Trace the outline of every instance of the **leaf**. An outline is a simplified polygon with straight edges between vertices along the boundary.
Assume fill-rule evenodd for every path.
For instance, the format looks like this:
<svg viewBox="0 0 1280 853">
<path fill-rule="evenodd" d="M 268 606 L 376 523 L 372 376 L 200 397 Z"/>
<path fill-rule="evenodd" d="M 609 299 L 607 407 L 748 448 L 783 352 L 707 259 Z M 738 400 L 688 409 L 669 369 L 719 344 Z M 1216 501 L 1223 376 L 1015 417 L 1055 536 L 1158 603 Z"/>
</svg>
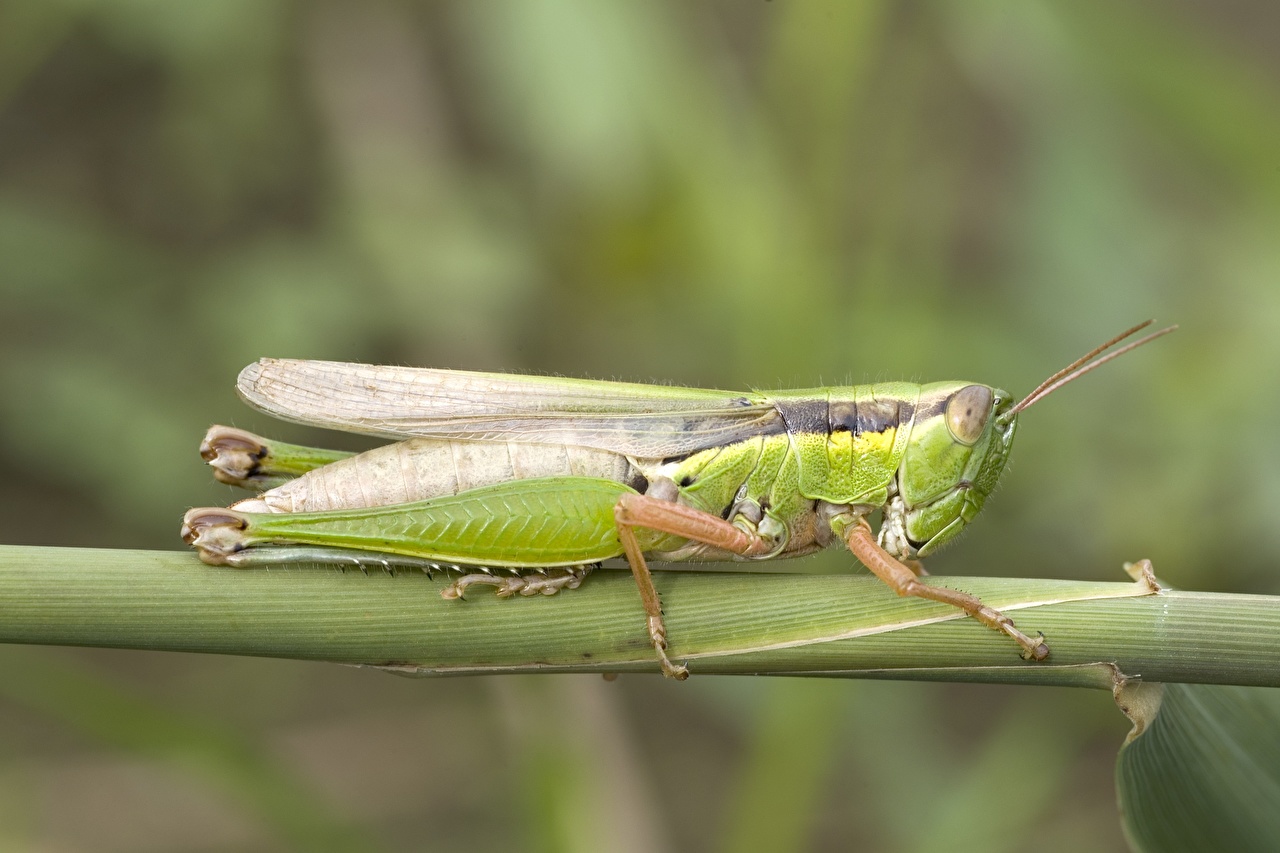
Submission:
<svg viewBox="0 0 1280 853">
<path fill-rule="evenodd" d="M 1280 692 L 1274 689 L 1180 684 L 1147 684 L 1122 685 L 1116 689 L 1117 701 L 1136 724 L 1119 755 L 1116 772 L 1117 792 L 1124 830 L 1131 847 L 1141 853 L 1177 853 L 1181 851 L 1229 850 L 1238 853 L 1280 850 Z"/>
</svg>

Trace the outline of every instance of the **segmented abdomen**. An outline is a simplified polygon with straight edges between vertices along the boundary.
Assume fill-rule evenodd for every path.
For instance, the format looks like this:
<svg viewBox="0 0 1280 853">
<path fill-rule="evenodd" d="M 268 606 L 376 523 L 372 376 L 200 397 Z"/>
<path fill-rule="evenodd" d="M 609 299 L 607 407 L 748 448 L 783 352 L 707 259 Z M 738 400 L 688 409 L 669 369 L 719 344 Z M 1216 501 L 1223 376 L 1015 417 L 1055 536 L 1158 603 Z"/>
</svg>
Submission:
<svg viewBox="0 0 1280 853">
<path fill-rule="evenodd" d="M 417 438 L 379 447 L 317 469 L 246 502 L 256 511 L 307 512 L 393 505 L 464 492 L 474 488 L 515 480 L 561 476 L 579 476 L 615 480 L 643 489 L 643 478 L 623 456 L 605 451 L 558 445 L 457 441 Z"/>
</svg>

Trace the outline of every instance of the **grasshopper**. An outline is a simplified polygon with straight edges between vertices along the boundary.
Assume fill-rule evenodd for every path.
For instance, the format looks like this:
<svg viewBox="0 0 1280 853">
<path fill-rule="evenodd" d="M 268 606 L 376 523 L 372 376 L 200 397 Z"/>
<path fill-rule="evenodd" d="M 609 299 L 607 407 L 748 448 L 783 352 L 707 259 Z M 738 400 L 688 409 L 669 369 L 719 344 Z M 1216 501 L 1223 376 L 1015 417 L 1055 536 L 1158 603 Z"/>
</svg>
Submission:
<svg viewBox="0 0 1280 853">
<path fill-rule="evenodd" d="M 354 562 L 361 565 L 473 566 L 444 589 L 445 598 L 460 598 L 471 585 L 494 585 L 499 596 L 549 594 L 576 586 L 603 560 L 624 556 L 633 572 L 646 613 L 648 635 L 664 674 L 683 680 L 689 671 L 670 659 L 660 600 L 646 561 L 767 560 L 801 556 L 840 542 L 896 593 L 947 603 L 1011 638 L 1030 661 L 1050 655 L 1043 636 L 1027 636 L 1005 615 L 964 592 L 922 583 L 919 561 L 959 534 L 980 512 L 1006 464 L 1021 412 L 1077 377 L 1176 328 L 1163 329 L 1102 355 L 1152 322 L 1147 321 L 1110 340 L 1047 379 L 1018 403 L 1004 390 L 972 382 L 886 383 L 787 391 L 746 393 L 575 379 L 265 358 L 240 372 L 237 390 L 251 406 L 286 420 L 399 440 L 356 455 L 274 443 L 231 427 L 212 427 L 201 449 L 220 480 L 262 491 L 227 508 L 196 508 L 186 513 L 181 534 L 207 564 L 243 567 L 290 561 Z M 878 510 L 883 521 L 874 533 L 868 519 Z"/>
</svg>

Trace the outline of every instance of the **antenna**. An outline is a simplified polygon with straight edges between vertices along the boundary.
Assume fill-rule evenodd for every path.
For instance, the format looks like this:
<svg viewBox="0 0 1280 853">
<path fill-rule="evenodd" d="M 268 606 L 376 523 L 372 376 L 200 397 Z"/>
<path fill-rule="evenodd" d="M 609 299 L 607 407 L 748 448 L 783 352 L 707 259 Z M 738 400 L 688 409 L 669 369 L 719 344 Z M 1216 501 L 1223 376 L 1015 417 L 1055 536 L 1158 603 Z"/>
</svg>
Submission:
<svg viewBox="0 0 1280 853">
<path fill-rule="evenodd" d="M 1148 320 L 1129 329 L 1086 354 L 1046 379 L 1023 399 L 1001 417 L 1007 419 L 1026 409 L 1060 388 L 1102 365 L 1158 338 L 1179 329 L 1177 324 L 1147 335 L 1116 350 L 1094 361 L 1090 361 L 1122 341 L 1152 324 L 1155 320 Z"/>
</svg>

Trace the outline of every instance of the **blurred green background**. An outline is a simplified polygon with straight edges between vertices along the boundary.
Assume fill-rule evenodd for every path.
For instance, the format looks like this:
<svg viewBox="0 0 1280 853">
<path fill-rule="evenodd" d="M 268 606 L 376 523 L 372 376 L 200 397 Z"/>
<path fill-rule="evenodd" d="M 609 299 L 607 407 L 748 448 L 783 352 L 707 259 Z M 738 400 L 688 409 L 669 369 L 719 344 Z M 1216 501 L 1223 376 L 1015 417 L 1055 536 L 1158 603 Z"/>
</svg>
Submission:
<svg viewBox="0 0 1280 853">
<path fill-rule="evenodd" d="M 1179 587 L 1280 594 L 1280 392 L 1280 6 L 1263 2 L 638 2 L 291 2 L 287 0 L 10 0 L 0 16 L 0 542 L 177 549 L 181 512 L 235 497 L 213 482 L 194 451 L 206 426 L 223 421 L 296 441 L 361 444 L 267 421 L 232 393 L 238 368 L 265 354 L 747 388 L 895 379 L 974 379 L 1020 392 L 1113 333 L 1152 315 L 1183 330 L 1059 393 L 1026 416 L 1003 488 L 960 542 L 929 562 L 933 573 L 1122 579 L 1121 562 L 1147 556 Z M 318 664 L 196 656 L 13 647 L 0 650 L 0 849 L 60 851 L 401 850 L 612 850 L 1123 851 L 1110 774 L 1127 724 L 1104 693 L 946 685 L 699 678 L 677 685 L 656 677 L 412 680 Z M 852 558 L 833 553 L 798 564 L 800 571 L 847 570 Z"/>
</svg>

